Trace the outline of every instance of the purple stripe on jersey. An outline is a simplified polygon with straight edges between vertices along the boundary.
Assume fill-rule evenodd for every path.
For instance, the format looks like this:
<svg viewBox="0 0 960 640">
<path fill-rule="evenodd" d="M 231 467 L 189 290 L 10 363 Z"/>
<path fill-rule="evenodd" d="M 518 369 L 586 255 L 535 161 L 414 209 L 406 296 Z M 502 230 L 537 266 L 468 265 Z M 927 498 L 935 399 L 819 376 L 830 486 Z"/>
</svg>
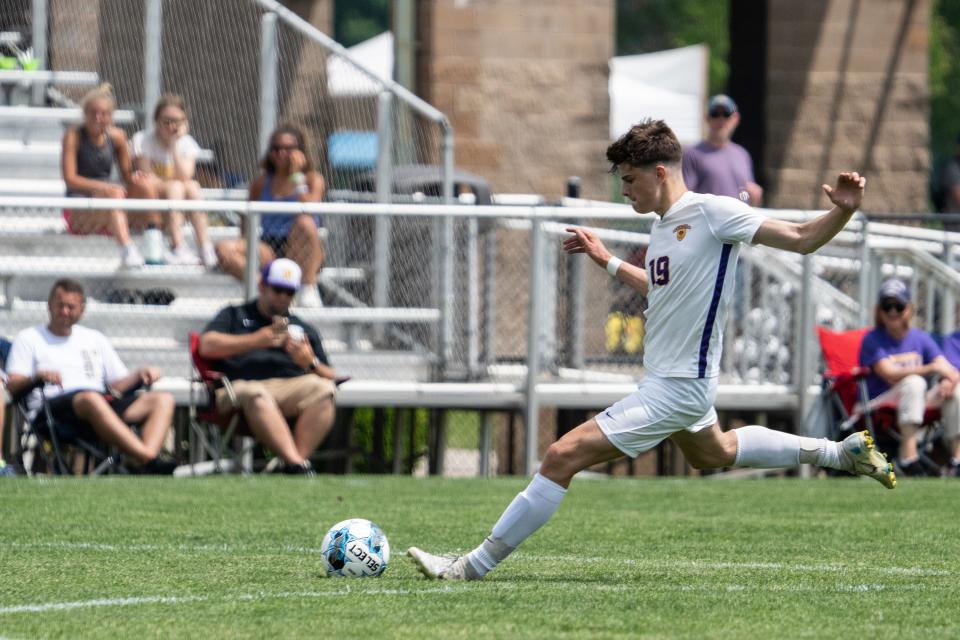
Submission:
<svg viewBox="0 0 960 640">
<path fill-rule="evenodd" d="M 723 245 L 715 286 L 708 314 L 702 335 L 699 356 L 698 378 L 704 378 L 707 366 L 707 359 L 710 341 L 722 293 L 724 280 L 729 258 L 733 245 L 728 243 Z"/>
</svg>

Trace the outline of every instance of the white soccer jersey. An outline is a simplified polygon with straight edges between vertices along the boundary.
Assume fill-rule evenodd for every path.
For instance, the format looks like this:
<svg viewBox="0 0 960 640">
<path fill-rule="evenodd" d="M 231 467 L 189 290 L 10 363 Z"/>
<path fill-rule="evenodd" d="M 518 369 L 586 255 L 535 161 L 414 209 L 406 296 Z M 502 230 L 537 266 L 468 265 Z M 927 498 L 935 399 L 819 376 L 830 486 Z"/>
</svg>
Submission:
<svg viewBox="0 0 960 640">
<path fill-rule="evenodd" d="M 764 218 L 748 205 L 734 198 L 685 192 L 663 216 L 655 220 L 651 231 L 645 266 L 649 280 L 648 309 L 646 313 L 646 334 L 643 363 L 648 371 L 663 377 L 701 378 L 718 376 L 723 332 L 733 291 L 740 242 L 751 242 Z"/>
<path fill-rule="evenodd" d="M 7 373 L 31 377 L 39 370 L 57 371 L 61 374 L 62 388 L 48 383 L 43 389 L 48 399 L 70 391 L 84 390 L 105 391 L 105 382 L 113 382 L 127 375 L 128 371 L 109 341 L 101 332 L 78 325 L 74 325 L 69 336 L 56 336 L 44 325 L 38 325 L 21 331 L 13 342 L 7 363 Z M 35 389 L 26 402 L 32 414 L 40 407 L 40 393 Z"/>
</svg>

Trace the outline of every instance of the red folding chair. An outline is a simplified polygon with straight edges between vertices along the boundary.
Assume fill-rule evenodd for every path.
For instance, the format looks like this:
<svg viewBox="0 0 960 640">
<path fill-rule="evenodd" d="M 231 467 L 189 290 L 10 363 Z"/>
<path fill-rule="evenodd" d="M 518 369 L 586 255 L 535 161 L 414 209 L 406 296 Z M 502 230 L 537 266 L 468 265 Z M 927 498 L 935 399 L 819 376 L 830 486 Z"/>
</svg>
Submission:
<svg viewBox="0 0 960 640">
<path fill-rule="evenodd" d="M 897 407 L 895 403 L 869 400 L 866 379 L 871 372 L 871 368 L 859 366 L 860 348 L 865 334 L 870 331 L 870 327 L 838 332 L 817 325 L 816 330 L 824 361 L 823 386 L 824 392 L 830 395 L 833 405 L 841 418 L 835 435 L 839 437 L 852 430 L 867 429 L 879 447 L 892 459 L 896 458 L 896 448 L 902 438 L 897 429 Z M 928 407 L 925 411 L 921 430 L 918 434 L 918 450 L 922 462 L 925 466 L 940 471 L 942 466 L 930 456 L 937 434 L 941 417 L 940 408 Z"/>
<path fill-rule="evenodd" d="M 251 465 L 244 461 L 252 448 L 252 439 L 246 437 L 242 438 L 239 452 L 230 452 L 235 439 L 247 431 L 243 421 L 243 415 L 231 382 L 228 377 L 215 369 L 210 361 L 202 357 L 199 350 L 200 336 L 198 332 L 191 332 L 189 338 L 190 351 L 194 372 L 190 387 L 190 404 L 189 409 L 191 436 L 191 465 L 184 465 L 186 475 L 215 472 L 220 473 L 234 470 L 249 471 Z M 216 391 L 223 388 L 230 400 L 231 408 L 226 412 L 219 411 L 216 404 Z"/>
</svg>

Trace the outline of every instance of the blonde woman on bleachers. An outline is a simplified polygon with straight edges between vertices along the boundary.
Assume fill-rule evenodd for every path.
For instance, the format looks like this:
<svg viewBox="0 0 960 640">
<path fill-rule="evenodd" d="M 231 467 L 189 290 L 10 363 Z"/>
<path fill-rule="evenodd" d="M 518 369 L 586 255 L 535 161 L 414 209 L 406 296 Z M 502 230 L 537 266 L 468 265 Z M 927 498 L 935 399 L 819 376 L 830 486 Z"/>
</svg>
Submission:
<svg viewBox="0 0 960 640">
<path fill-rule="evenodd" d="M 154 110 L 152 128 L 135 134 L 131 140 L 135 167 L 144 175 L 152 197 L 177 200 L 187 199 L 196 200 L 202 199 L 201 187 L 195 178 L 196 160 L 201 148 L 188 132 L 188 116 L 183 98 L 177 95 L 167 94 L 160 98 Z M 210 269 L 217 265 L 217 257 L 209 237 L 206 212 L 196 211 L 188 213 L 196 235 L 197 246 L 201 253 L 200 258 L 185 244 L 182 228 L 184 217 L 178 210 L 167 215 L 166 228 L 170 238 L 171 249 L 165 259 L 168 264 L 197 264 L 201 261 Z"/>
<path fill-rule="evenodd" d="M 61 166 L 68 197 L 126 198 L 141 198 L 147 196 L 149 191 L 143 175 L 133 170 L 126 134 L 112 124 L 116 103 L 111 85 L 105 83 L 85 94 L 82 100 L 83 124 L 67 129 L 63 139 Z M 128 212 L 113 210 L 109 211 L 63 211 L 69 233 L 84 235 L 101 233 L 113 236 L 121 248 L 121 265 L 130 268 L 142 266 L 145 261 L 130 236 L 131 228 L 141 230 L 152 224 L 160 226 L 160 214 L 153 212 Z"/>
</svg>

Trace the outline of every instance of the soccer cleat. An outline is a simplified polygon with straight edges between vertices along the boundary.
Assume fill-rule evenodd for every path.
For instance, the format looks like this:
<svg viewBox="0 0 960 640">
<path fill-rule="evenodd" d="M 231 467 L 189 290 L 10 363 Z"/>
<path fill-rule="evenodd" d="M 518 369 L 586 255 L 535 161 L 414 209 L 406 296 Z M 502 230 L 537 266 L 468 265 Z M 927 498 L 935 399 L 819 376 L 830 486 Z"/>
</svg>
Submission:
<svg viewBox="0 0 960 640">
<path fill-rule="evenodd" d="M 868 431 L 855 432 L 842 441 L 842 450 L 851 463 L 853 472 L 858 475 L 866 475 L 876 480 L 889 489 L 894 489 L 896 485 L 896 478 L 892 464 L 888 462 L 884 454 L 876 449 L 873 440 Z"/>
<path fill-rule="evenodd" d="M 410 547 L 407 553 L 414 561 L 419 571 L 428 579 L 460 581 L 481 579 L 468 566 L 467 556 L 439 556 L 428 553 L 416 547 Z"/>
</svg>

